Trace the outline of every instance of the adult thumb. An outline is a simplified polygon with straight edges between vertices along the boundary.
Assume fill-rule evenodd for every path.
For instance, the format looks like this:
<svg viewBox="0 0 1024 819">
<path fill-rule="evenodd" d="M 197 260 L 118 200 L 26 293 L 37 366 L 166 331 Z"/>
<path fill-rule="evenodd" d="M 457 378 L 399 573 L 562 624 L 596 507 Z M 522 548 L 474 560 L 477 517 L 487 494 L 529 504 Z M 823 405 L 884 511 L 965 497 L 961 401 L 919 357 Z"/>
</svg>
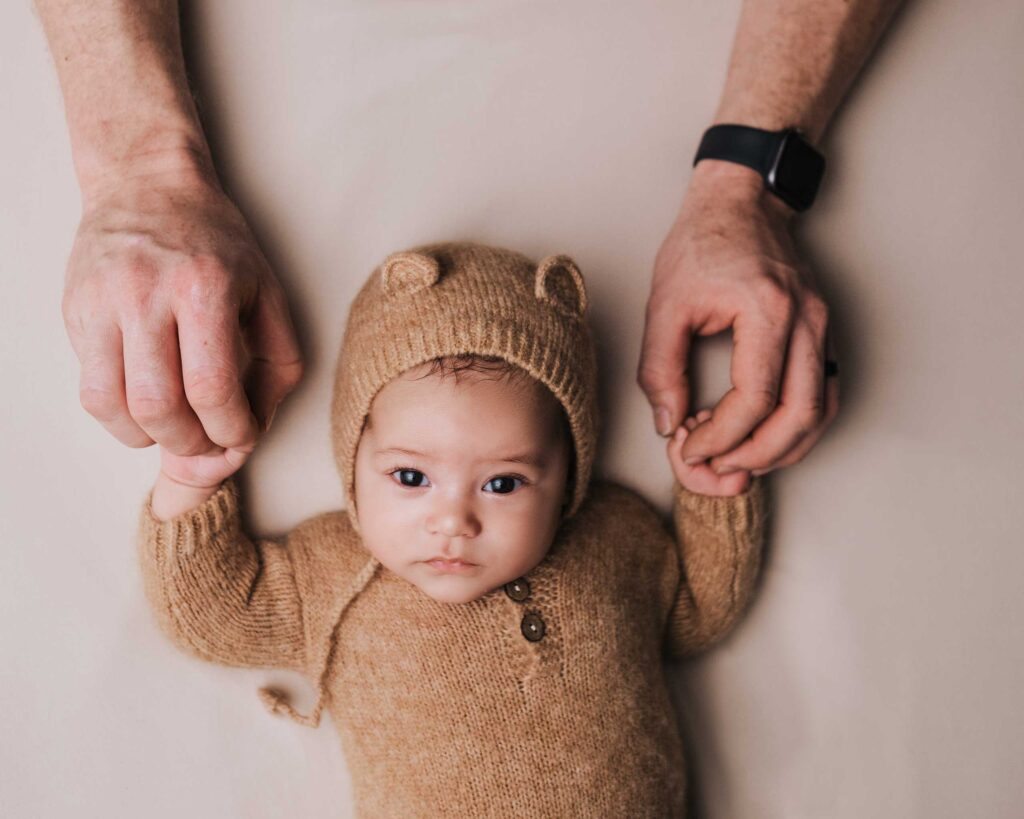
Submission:
<svg viewBox="0 0 1024 819">
<path fill-rule="evenodd" d="M 247 386 L 251 407 L 264 432 L 268 429 L 278 406 L 284 397 L 296 387 L 303 375 L 303 360 L 296 333 L 282 292 L 268 289 L 260 294 L 248 325 L 243 330 L 251 355 Z"/>
<path fill-rule="evenodd" d="M 689 408 L 690 390 L 688 371 L 689 354 L 693 329 L 679 313 L 669 309 L 649 310 L 645 322 L 641 354 L 637 372 L 637 381 L 650 403 L 654 416 L 655 427 L 663 438 L 671 435 L 682 422 Z"/>
</svg>

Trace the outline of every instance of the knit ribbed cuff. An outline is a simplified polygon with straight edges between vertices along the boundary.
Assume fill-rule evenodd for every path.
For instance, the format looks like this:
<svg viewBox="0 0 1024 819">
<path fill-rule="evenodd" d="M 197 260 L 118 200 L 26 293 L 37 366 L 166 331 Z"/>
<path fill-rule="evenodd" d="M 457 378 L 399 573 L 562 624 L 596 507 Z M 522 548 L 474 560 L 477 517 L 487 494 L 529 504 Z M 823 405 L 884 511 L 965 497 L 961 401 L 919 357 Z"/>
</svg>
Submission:
<svg viewBox="0 0 1024 819">
<path fill-rule="evenodd" d="M 162 520 L 153 515 L 151 489 L 144 502 L 141 518 L 141 536 L 147 539 L 154 539 L 168 547 L 169 554 L 191 554 L 198 543 L 224 536 L 230 536 L 238 531 L 239 521 L 238 490 L 233 477 L 228 477 L 220 486 L 217 491 L 200 505 L 168 520 Z"/>
<path fill-rule="evenodd" d="M 676 481 L 673 488 L 677 513 L 681 513 L 689 521 L 693 521 L 707 528 L 717 530 L 748 531 L 763 524 L 767 514 L 767 490 L 765 476 L 753 476 L 749 487 L 745 492 L 734 496 L 711 496 L 689 491 Z"/>
</svg>

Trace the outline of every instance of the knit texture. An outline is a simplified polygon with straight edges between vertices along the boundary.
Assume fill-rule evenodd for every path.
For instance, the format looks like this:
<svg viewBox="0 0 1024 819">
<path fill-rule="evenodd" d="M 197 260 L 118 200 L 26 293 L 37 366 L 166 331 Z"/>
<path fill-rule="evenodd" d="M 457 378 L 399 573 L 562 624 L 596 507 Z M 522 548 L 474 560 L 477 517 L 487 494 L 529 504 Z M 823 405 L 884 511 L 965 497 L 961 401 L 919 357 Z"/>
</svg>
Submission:
<svg viewBox="0 0 1024 819">
<path fill-rule="evenodd" d="M 596 397 L 596 367 L 593 343 L 585 318 L 587 299 L 583 278 L 576 263 L 566 254 L 551 255 L 536 263 L 517 251 L 469 242 L 443 242 L 393 253 L 373 272 L 352 302 L 338 359 L 332 404 L 332 444 L 353 528 L 358 531 L 354 478 L 356 449 L 373 398 L 383 386 L 404 371 L 436 357 L 465 354 L 498 356 L 518 366 L 549 388 L 566 411 L 574 443 L 576 470 L 571 500 L 564 517 L 575 515 L 586 493 L 593 462 L 599 424 Z"/>
<path fill-rule="evenodd" d="M 289 668 L 305 674 L 319 695 L 309 715 L 295 710 L 285 692 L 263 687 L 259 697 L 271 711 L 316 727 L 326 706 L 341 736 L 360 817 L 662 817 L 683 815 L 685 786 L 682 749 L 661 660 L 702 652 L 729 632 L 748 604 L 759 565 L 766 510 L 764 478 L 755 478 L 746 494 L 729 498 L 704 497 L 674 484 L 673 532 L 639 495 L 611 481 L 590 482 L 598 430 L 594 349 L 585 318 L 587 299 L 581 272 L 569 256 L 554 254 L 536 263 L 515 251 L 464 242 L 426 245 L 392 254 L 372 273 L 352 304 L 338 363 L 332 407 L 332 444 L 348 507 L 309 519 L 280 540 L 253 540 L 242 529 L 236 481 L 229 478 L 202 506 L 162 523 L 152 514 L 151 492 L 142 509 L 138 542 L 145 589 L 162 628 L 177 645 L 201 658 L 230 665 Z M 359 539 L 353 461 L 375 393 L 398 374 L 436 357 L 466 354 L 497 356 L 517 365 L 549 388 L 567 413 L 574 445 L 576 478 L 547 556 L 531 571 L 465 605 L 439 603 L 379 563 Z"/>
<path fill-rule="evenodd" d="M 201 506 L 166 522 L 152 515 L 150 492 L 141 513 L 138 545 L 146 592 L 163 630 L 178 646 L 204 659 L 234 666 L 279 667 L 301 671 L 322 694 L 311 715 L 297 713 L 283 692 L 263 688 L 259 694 L 270 710 L 316 726 L 325 701 L 342 741 L 359 817 L 677 817 L 684 816 L 685 772 L 682 745 L 661 661 L 703 652 L 731 630 L 749 604 L 759 568 L 767 508 L 765 479 L 758 477 L 744 495 L 723 498 L 698 495 L 674 484 L 673 533 L 645 499 L 619 484 L 597 479 L 576 516 L 564 521 L 546 558 L 525 576 L 464 605 L 437 603 L 368 555 L 344 510 L 309 518 L 279 540 L 251 540 L 241 525 L 237 484 L 230 478 Z"/>
</svg>

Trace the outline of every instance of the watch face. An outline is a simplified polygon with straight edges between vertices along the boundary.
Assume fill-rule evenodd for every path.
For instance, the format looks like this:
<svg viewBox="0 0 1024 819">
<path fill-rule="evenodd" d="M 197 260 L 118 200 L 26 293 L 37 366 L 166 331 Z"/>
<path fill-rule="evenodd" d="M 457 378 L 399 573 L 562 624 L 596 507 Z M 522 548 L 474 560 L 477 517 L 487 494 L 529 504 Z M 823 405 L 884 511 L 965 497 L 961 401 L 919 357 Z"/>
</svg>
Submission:
<svg viewBox="0 0 1024 819">
<path fill-rule="evenodd" d="M 767 175 L 767 183 L 797 210 L 805 210 L 813 203 L 824 171 L 825 159 L 793 131 L 786 133 L 775 163 Z"/>
</svg>

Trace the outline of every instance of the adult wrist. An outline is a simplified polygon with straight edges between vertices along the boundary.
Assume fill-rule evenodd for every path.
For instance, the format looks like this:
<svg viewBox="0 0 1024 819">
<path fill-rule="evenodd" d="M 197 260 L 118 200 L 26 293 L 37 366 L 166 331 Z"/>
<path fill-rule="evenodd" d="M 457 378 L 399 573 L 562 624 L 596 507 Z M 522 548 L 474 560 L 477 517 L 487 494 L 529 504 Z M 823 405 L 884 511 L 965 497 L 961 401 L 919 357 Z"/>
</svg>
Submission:
<svg viewBox="0 0 1024 819">
<path fill-rule="evenodd" d="M 173 128 L 165 129 L 155 127 L 139 138 L 126 137 L 117 148 L 92 149 L 86 146 L 77 153 L 75 163 L 82 198 L 85 203 L 102 196 L 105 191 L 122 186 L 131 180 L 158 179 L 181 185 L 200 184 L 220 186 L 207 143 L 202 135 Z"/>
<path fill-rule="evenodd" d="M 756 207 L 788 223 L 793 219 L 797 211 L 767 189 L 762 175 L 752 168 L 732 161 L 708 158 L 698 162 L 691 172 L 688 198 L 695 197 L 705 206 L 719 205 L 732 208 L 745 206 Z"/>
</svg>

